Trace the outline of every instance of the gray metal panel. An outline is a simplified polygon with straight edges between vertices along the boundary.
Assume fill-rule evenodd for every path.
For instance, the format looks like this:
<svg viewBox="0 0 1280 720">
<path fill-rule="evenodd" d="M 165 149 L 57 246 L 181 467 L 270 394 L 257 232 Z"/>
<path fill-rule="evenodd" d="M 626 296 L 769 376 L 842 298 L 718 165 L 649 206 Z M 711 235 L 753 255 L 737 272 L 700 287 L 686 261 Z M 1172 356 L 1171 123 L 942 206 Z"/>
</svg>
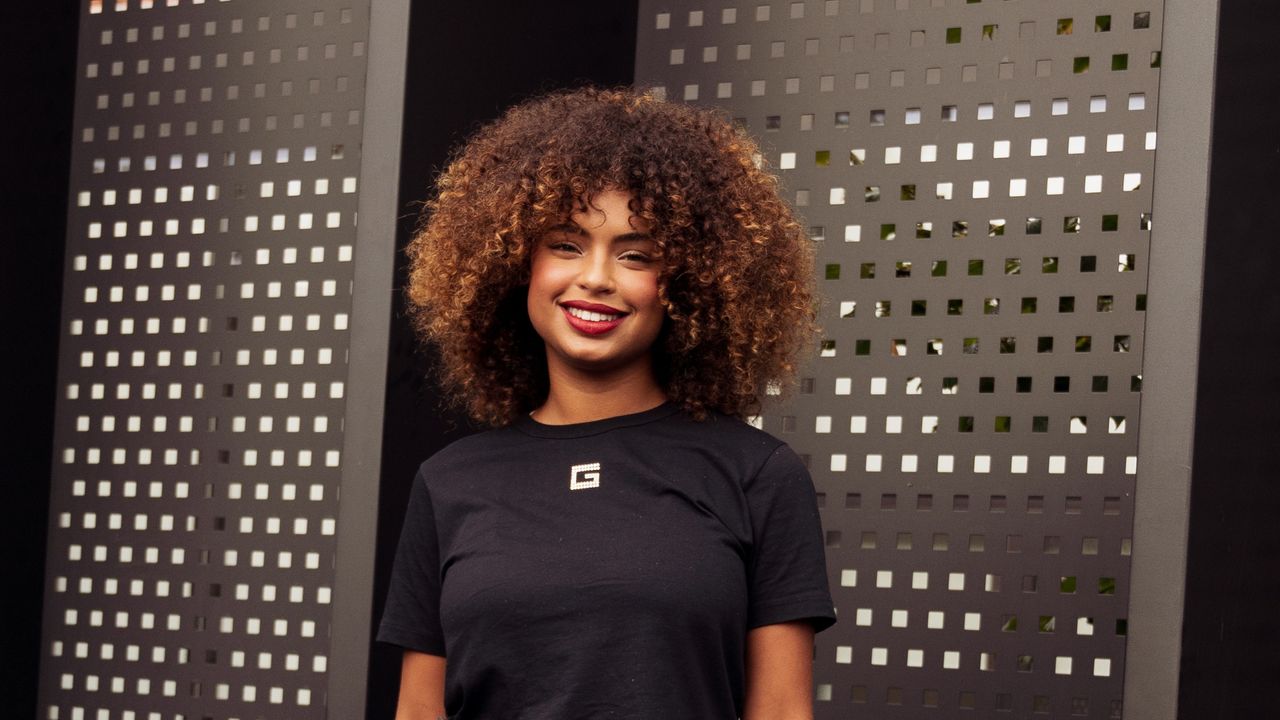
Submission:
<svg viewBox="0 0 1280 720">
<path fill-rule="evenodd" d="M 841 622 L 819 637 L 815 669 L 819 717 L 841 717 L 858 708 L 883 718 L 1003 711 L 1063 718 L 1121 716 L 1144 326 L 1162 5 L 1158 0 L 1076 3 L 915 0 L 808 1 L 752 4 L 641 2 L 636 80 L 660 86 L 668 97 L 724 107 L 754 134 L 816 238 L 824 333 L 797 395 L 770 409 L 762 424 L 807 456 L 822 499 L 832 583 Z"/>
<path fill-rule="evenodd" d="M 40 698 L 42 718 L 325 717 L 348 373 L 357 191 L 362 136 L 368 3 L 286 0 L 268 3 L 89 0 L 82 14 L 60 367 Z"/>
</svg>

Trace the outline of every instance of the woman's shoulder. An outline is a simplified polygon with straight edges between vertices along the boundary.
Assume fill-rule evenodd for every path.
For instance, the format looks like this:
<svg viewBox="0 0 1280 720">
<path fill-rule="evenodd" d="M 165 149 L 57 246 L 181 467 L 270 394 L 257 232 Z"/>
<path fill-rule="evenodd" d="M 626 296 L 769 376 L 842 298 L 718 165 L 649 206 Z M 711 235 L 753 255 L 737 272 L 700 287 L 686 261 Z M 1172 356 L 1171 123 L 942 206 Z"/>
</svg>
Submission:
<svg viewBox="0 0 1280 720">
<path fill-rule="evenodd" d="M 670 429 L 687 441 L 720 454 L 741 458 L 749 464 L 759 467 L 770 461 L 784 460 L 797 457 L 786 442 L 760 427 L 757 423 L 734 416 L 714 412 L 699 420 L 686 412 L 681 412 L 672 417 Z"/>
<path fill-rule="evenodd" d="M 785 444 L 782 440 L 763 429 L 761 420 L 755 417 L 748 419 L 713 411 L 708 412 L 705 418 L 699 419 L 687 412 L 681 411 L 674 417 L 686 424 L 690 431 L 713 437 L 722 436 L 727 439 L 738 441 L 746 440 L 774 446 Z"/>
<path fill-rule="evenodd" d="M 520 437 L 510 426 L 504 426 L 474 433 L 453 441 L 428 457 L 420 463 L 418 473 L 427 479 L 447 473 L 455 468 L 473 466 L 491 454 L 497 449 L 509 446 Z"/>
</svg>

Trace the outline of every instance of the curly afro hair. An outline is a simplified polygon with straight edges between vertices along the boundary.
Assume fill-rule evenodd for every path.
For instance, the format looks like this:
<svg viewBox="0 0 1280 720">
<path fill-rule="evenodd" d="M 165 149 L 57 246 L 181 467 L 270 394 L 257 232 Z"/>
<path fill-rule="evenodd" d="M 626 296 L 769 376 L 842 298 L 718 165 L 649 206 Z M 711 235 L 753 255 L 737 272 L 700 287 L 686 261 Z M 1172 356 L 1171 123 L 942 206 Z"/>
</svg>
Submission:
<svg viewBox="0 0 1280 720">
<path fill-rule="evenodd" d="M 562 223 L 603 190 L 616 189 L 632 193 L 632 211 L 648 224 L 660 255 L 659 295 L 668 317 L 655 347 L 655 372 L 668 397 L 699 418 L 711 411 L 742 417 L 758 411 L 762 394 L 793 380 L 796 355 L 809 344 L 814 328 L 812 251 L 804 230 L 778 193 L 776 177 L 761 169 L 757 144 L 720 113 L 664 100 L 639 90 L 587 88 L 544 95 L 509 109 L 502 118 L 480 129 L 455 155 L 437 182 L 436 194 L 426 201 L 419 229 L 406 250 L 411 264 L 407 294 L 415 329 L 438 350 L 445 390 L 476 422 L 503 426 L 542 404 L 548 393 L 545 347 L 528 320 L 526 303 L 531 253 L 540 234 Z"/>
</svg>

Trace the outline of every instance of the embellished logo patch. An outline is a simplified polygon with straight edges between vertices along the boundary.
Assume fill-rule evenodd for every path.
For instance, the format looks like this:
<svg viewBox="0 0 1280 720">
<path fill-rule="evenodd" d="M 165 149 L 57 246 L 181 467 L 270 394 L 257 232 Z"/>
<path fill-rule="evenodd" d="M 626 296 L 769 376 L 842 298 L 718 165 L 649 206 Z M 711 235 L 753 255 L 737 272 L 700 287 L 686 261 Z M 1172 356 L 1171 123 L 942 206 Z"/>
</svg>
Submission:
<svg viewBox="0 0 1280 720">
<path fill-rule="evenodd" d="M 570 490 L 576 490 L 599 487 L 601 474 L 601 464 L 597 462 L 595 463 L 580 464 L 571 466 Z"/>
</svg>

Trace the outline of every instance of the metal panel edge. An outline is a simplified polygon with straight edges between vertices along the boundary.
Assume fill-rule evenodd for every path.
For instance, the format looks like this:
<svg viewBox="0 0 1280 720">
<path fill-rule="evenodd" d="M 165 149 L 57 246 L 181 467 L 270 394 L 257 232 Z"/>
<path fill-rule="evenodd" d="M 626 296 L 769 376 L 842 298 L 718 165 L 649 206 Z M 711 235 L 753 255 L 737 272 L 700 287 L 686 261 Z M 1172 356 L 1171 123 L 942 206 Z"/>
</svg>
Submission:
<svg viewBox="0 0 1280 720">
<path fill-rule="evenodd" d="M 364 717 L 372 608 L 374 561 L 389 327 L 391 313 L 398 189 L 410 4 L 408 0 L 372 0 L 370 8 L 369 53 L 361 157 L 357 239 L 354 273 L 349 373 L 337 542 L 335 596 L 331 643 L 333 661 L 329 666 L 327 711 L 330 718 Z"/>
<path fill-rule="evenodd" d="M 1164 46 L 1175 51 L 1165 54 L 1161 76 L 1158 124 L 1159 147 L 1155 164 L 1152 249 L 1150 257 L 1144 386 L 1139 444 L 1127 658 L 1124 697 L 1125 717 L 1131 720 L 1169 720 L 1176 717 L 1184 599 L 1197 372 L 1211 150 L 1210 146 L 1218 13 L 1218 0 L 1165 0 Z"/>
</svg>

